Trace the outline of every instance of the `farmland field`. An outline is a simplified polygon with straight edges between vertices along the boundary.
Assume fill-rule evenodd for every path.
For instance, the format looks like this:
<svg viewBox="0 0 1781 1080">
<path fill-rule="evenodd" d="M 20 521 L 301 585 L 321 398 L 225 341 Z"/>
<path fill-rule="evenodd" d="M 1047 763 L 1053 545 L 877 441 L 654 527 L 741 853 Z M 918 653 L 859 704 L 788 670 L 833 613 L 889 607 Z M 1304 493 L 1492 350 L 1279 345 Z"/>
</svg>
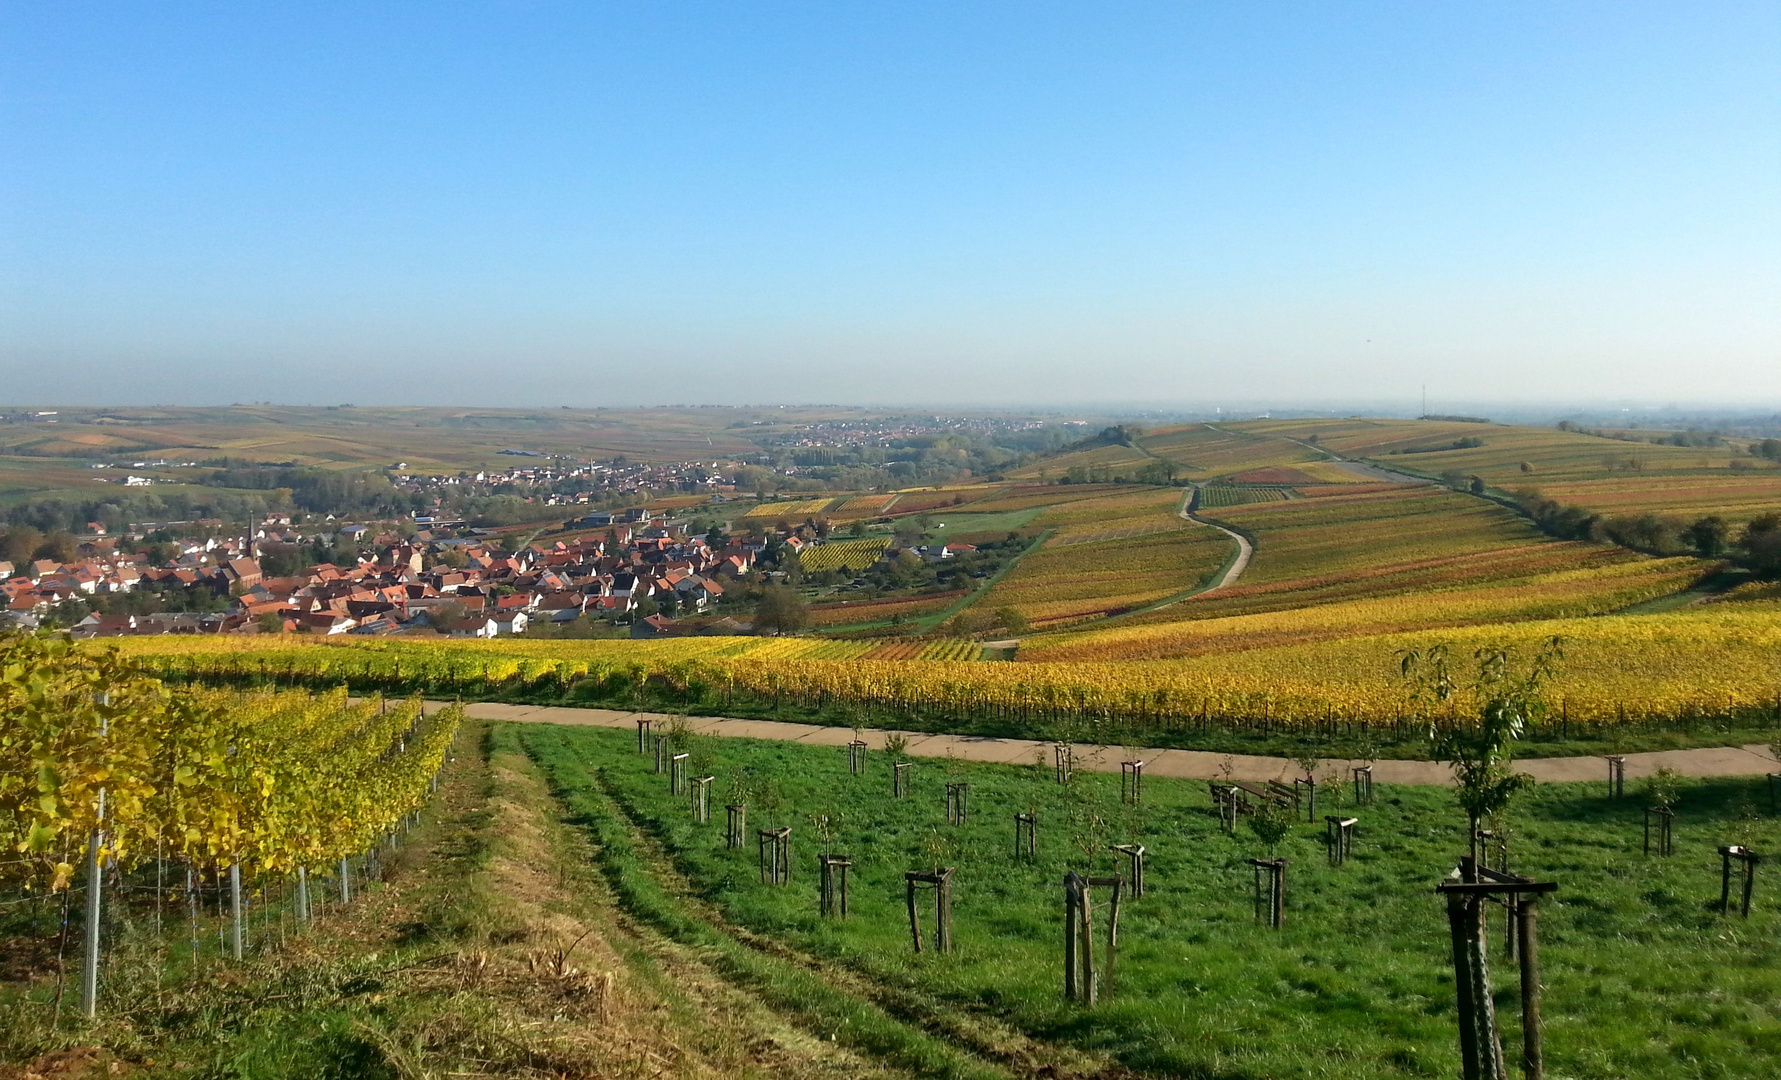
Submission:
<svg viewBox="0 0 1781 1080">
<path fill-rule="evenodd" d="M 749 822 L 793 828 L 790 886 L 763 884 L 753 849 L 725 850 L 722 824 L 697 824 L 625 732 L 522 726 L 499 734 L 526 747 L 601 845 L 622 852 L 659 849 L 660 856 L 609 864 L 607 873 L 650 876 L 669 895 L 681 889 L 747 930 L 946 1007 L 996 1017 L 1033 1036 L 1112 1055 L 1129 1067 L 1175 1075 L 1319 1076 L 1337 1059 L 1346 1074 L 1374 1076 L 1454 1075 L 1458 1064 L 1445 919 L 1432 889 L 1463 846 L 1463 818 L 1439 789 L 1390 788 L 1375 806 L 1358 808 L 1364 833 L 1348 866 L 1325 867 L 1317 827 L 1300 823 L 1281 847 L 1292 874 L 1285 931 L 1269 931 L 1251 915 L 1249 859 L 1259 852 L 1254 836 L 1222 832 L 1202 783 L 1147 781 L 1142 808 L 1120 806 L 1117 777 L 1086 774 L 1060 788 L 1047 769 L 934 762 L 916 766 L 909 799 L 889 799 L 888 759 L 873 753 L 865 775 L 852 776 L 839 749 L 741 740 L 697 741 L 722 785 L 742 776 L 760 803 Z M 1781 996 L 1781 963 L 1772 906 L 1731 931 L 1709 904 L 1719 896 L 1715 845 L 1730 830 L 1761 846 L 1781 841 L 1774 817 L 1739 823 L 1738 804 L 1761 796 L 1757 781 L 1689 784 L 1681 802 L 1675 858 L 1642 857 L 1636 813 L 1590 786 L 1549 785 L 1524 801 L 1516 820 L 1517 870 L 1561 882 L 1540 923 L 1548 1066 L 1554 1075 L 1594 1078 L 1769 1075 L 1781 1021 L 1764 1003 Z M 1065 867 L 1112 872 L 1107 843 L 1141 841 L 1149 848 L 1146 895 L 1121 906 L 1119 956 L 1091 1025 L 1059 995 L 1058 880 Z M 953 955 L 911 952 L 902 875 L 937 863 L 952 867 Z M 823 919 L 815 908 L 816 857 L 826 849 L 852 857 L 850 917 Z M 1035 812 L 1043 824 L 1037 862 L 1014 858 L 1009 821 L 1014 811 Z M 971 815 L 964 826 L 942 824 L 942 782 L 969 782 Z"/>
</svg>

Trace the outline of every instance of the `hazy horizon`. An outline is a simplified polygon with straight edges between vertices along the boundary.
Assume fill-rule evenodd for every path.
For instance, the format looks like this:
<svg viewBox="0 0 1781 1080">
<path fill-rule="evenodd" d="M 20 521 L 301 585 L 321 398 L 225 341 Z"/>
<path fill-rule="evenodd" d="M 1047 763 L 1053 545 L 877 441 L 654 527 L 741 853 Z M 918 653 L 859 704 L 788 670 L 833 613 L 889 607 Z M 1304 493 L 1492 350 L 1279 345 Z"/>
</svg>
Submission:
<svg viewBox="0 0 1781 1080">
<path fill-rule="evenodd" d="M 1468 10 L 1411 5 L 949 6 L 856 11 L 815 4 L 622 6 L 531 3 L 450 12 L 387 8 L 6 7 L 0 21 L 0 265 L 0 397 L 47 406 L 258 401 L 520 407 L 845 401 L 887 408 L 1048 408 L 1100 412 L 1373 408 L 1456 413 L 1482 408 L 1763 411 L 1781 400 L 1781 8 L 1771 4 L 1520 4 Z"/>
</svg>

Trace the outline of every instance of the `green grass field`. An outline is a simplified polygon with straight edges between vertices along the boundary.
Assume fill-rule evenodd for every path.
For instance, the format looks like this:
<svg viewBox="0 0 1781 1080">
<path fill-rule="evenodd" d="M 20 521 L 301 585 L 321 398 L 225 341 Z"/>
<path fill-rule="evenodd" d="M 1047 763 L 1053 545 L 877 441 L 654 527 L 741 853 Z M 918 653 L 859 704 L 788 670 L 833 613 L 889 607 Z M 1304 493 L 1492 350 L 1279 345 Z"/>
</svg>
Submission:
<svg viewBox="0 0 1781 1080">
<path fill-rule="evenodd" d="M 761 885 L 754 850 L 724 850 L 721 804 L 709 825 L 693 823 L 684 797 L 671 797 L 628 731 L 520 727 L 517 733 L 578 820 L 601 843 L 634 852 L 659 846 L 666 860 L 631 859 L 622 869 L 632 890 L 679 891 L 755 935 L 849 969 L 925 1014 L 993 1017 L 1039 1039 L 1109 1053 L 1136 1070 L 1201 1077 L 1416 1077 L 1457 1073 L 1455 1011 L 1444 914 L 1432 888 L 1462 850 L 1463 818 L 1443 789 L 1390 789 L 1361 809 L 1357 853 L 1345 868 L 1327 867 L 1316 828 L 1301 823 L 1279 852 L 1290 860 L 1287 929 L 1274 933 L 1252 918 L 1247 858 L 1264 852 L 1250 832 L 1221 833 L 1202 784 L 1148 779 L 1141 812 L 1120 807 L 1117 777 L 1083 774 L 1069 790 L 1054 784 L 1049 769 L 919 763 L 909 801 L 890 800 L 887 759 L 875 752 L 865 776 L 850 776 L 842 749 L 739 740 L 701 741 L 691 748 L 720 792 L 744 769 L 755 783 L 751 824 L 791 824 L 795 864 L 789 888 Z M 1687 785 L 1679 809 L 1675 857 L 1642 856 L 1637 797 L 1610 802 L 1598 787 L 1550 786 L 1528 796 L 1514 816 L 1514 868 L 1560 885 L 1543 909 L 1541 937 L 1548 1074 L 1579 1079 L 1771 1076 L 1781 1055 L 1781 925 L 1760 881 L 1758 909 L 1748 922 L 1719 917 L 1717 844 L 1738 840 L 1773 849 L 1781 832 L 1754 781 Z M 1134 838 L 1150 847 L 1149 894 L 1121 910 L 1121 952 L 1103 1003 L 1091 1013 L 1061 999 L 1061 876 L 1067 867 L 1110 869 L 1104 844 Z M 903 872 L 938 862 L 954 866 L 955 956 L 912 955 L 903 905 Z M 852 916 L 844 922 L 816 915 L 817 826 L 810 815 L 827 814 L 837 827 L 832 850 L 853 857 Z M 1014 861 L 1011 814 L 1038 811 L 1043 850 L 1037 866 Z M 962 829 L 943 824 L 943 780 L 970 782 L 971 820 Z M 1507 1042 L 1516 1039 L 1515 974 L 1499 962 L 1493 971 Z"/>
</svg>

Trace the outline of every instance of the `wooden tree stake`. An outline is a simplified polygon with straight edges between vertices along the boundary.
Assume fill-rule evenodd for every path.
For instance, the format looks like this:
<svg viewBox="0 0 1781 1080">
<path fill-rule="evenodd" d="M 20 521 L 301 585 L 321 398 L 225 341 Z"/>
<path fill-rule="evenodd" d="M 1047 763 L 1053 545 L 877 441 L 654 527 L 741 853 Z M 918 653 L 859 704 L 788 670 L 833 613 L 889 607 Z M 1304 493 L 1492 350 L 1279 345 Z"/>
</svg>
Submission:
<svg viewBox="0 0 1781 1080">
<path fill-rule="evenodd" d="M 849 857 L 825 854 L 820 857 L 819 909 L 823 916 L 837 915 L 845 919 L 848 914 L 848 872 L 852 864 Z"/>
<path fill-rule="evenodd" d="M 783 826 L 777 828 L 757 830 L 757 850 L 759 871 L 762 882 L 783 887 L 790 882 L 791 861 L 790 848 L 791 826 Z"/>
<path fill-rule="evenodd" d="M 1330 866 L 1343 866 L 1347 858 L 1352 852 L 1353 835 L 1358 819 L 1330 815 L 1326 815 L 1326 843 L 1328 850 Z"/>
<path fill-rule="evenodd" d="M 1141 803 L 1143 770 L 1146 761 L 1141 760 L 1121 761 L 1121 798 L 1123 803 L 1137 805 Z"/>
<path fill-rule="evenodd" d="M 1023 860 L 1036 863 L 1038 857 L 1038 842 L 1037 838 L 1038 822 L 1036 813 L 1028 813 L 1016 812 L 1014 816 L 1015 824 L 1015 857 L 1017 861 Z"/>
<path fill-rule="evenodd" d="M 1128 884 L 1129 894 L 1133 899 L 1141 897 L 1145 894 L 1145 867 L 1146 849 L 1143 844 L 1135 844 L 1111 845 L 1111 850 L 1124 856 L 1127 862 L 1126 880 Z"/>
<path fill-rule="evenodd" d="M 949 825 L 963 826 L 966 822 L 968 808 L 969 782 L 947 782 L 946 787 L 946 820 Z"/>
<path fill-rule="evenodd" d="M 1355 793 L 1355 801 L 1357 805 L 1370 805 L 1373 800 L 1373 767 L 1369 765 L 1355 767 L 1351 770 L 1353 778 Z"/>
<path fill-rule="evenodd" d="M 1282 858 L 1248 859 L 1249 864 L 1254 868 L 1254 897 L 1255 915 L 1258 920 L 1264 918 L 1263 911 L 1267 912 L 1266 918 L 1273 929 L 1282 929 L 1284 925 L 1285 897 L 1285 871 L 1289 861 Z M 1264 875 L 1267 881 L 1265 893 L 1263 883 Z"/>
<path fill-rule="evenodd" d="M 935 896 L 935 915 L 934 946 L 936 952 L 949 953 L 953 948 L 951 913 L 951 878 L 955 868 L 949 867 L 931 872 L 906 871 L 906 902 L 914 952 L 924 952 L 917 901 L 918 889 L 931 890 Z"/>
<path fill-rule="evenodd" d="M 1749 848 L 1738 845 L 1721 846 L 1717 849 L 1722 858 L 1722 892 L 1721 903 L 1722 915 L 1729 915 L 1731 902 L 1731 865 L 1734 859 L 1741 863 L 1742 883 L 1741 916 L 1748 919 L 1752 898 L 1755 866 L 1760 862 L 1760 856 Z"/>
<path fill-rule="evenodd" d="M 710 817 L 710 791 L 714 776 L 696 777 L 691 782 L 691 803 L 694 820 L 699 823 L 707 823 Z"/>
<path fill-rule="evenodd" d="M 1625 770 L 1626 760 L 1624 756 L 1611 755 L 1606 757 L 1608 765 L 1608 793 L 1610 797 L 1618 798 L 1624 796 Z"/>
<path fill-rule="evenodd" d="M 1644 814 L 1644 854 L 1648 855 L 1652 854 L 1653 826 L 1655 821 L 1656 826 L 1658 855 L 1665 856 L 1672 854 L 1672 825 L 1674 813 L 1670 807 L 1646 807 Z"/>
</svg>

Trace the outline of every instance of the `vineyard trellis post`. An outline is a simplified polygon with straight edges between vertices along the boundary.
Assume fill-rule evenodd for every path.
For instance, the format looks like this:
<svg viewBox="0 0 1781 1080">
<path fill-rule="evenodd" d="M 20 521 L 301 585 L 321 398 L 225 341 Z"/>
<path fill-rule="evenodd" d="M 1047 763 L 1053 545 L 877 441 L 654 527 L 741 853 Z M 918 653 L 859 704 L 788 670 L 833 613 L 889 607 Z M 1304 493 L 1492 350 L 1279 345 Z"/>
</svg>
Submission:
<svg viewBox="0 0 1781 1080">
<path fill-rule="evenodd" d="M 243 960 L 244 951 L 243 902 L 239 858 L 231 862 L 229 869 L 230 897 L 232 921 L 231 936 L 231 955 L 234 960 Z"/>
<path fill-rule="evenodd" d="M 308 921 L 311 917 L 307 870 L 307 866 L 298 866 L 297 871 L 297 918 L 302 921 Z"/>
<path fill-rule="evenodd" d="M 105 840 L 106 788 L 100 784 L 96 795 L 95 824 L 89 836 L 86 872 L 87 885 L 86 922 L 84 937 L 84 959 L 81 1007 L 86 1017 L 93 1018 L 97 1015 L 98 993 L 98 971 L 100 960 L 100 927 L 103 908 L 103 861 L 101 856 Z M 99 734 L 102 741 L 109 738 L 108 718 L 104 710 L 110 707 L 110 694 L 101 694 L 98 699 L 102 709 L 99 720 Z"/>
<path fill-rule="evenodd" d="M 342 856 L 339 865 L 339 888 L 341 904 L 346 905 L 351 903 L 351 884 L 349 856 Z"/>
</svg>

